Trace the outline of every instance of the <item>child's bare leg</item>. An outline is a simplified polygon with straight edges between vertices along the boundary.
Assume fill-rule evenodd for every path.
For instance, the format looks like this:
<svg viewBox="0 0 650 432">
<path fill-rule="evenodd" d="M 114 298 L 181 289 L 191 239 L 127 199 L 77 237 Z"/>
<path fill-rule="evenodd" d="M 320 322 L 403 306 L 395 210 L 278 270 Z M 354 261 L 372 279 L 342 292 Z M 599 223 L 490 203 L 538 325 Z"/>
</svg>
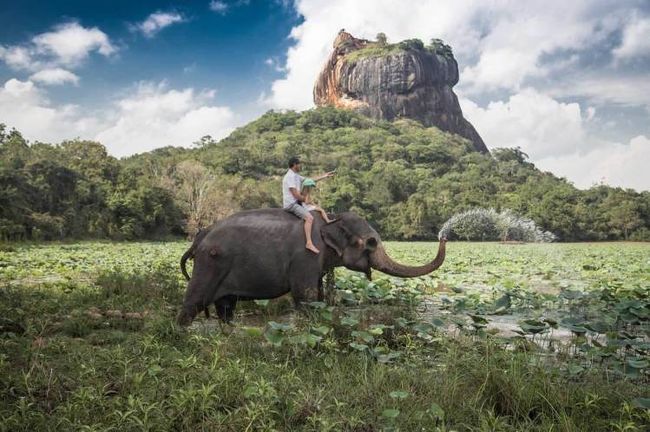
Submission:
<svg viewBox="0 0 650 432">
<path fill-rule="evenodd" d="M 332 221 L 328 216 L 327 214 L 322 208 L 318 207 L 317 209 L 320 213 L 322 217 L 326 223 L 331 223 Z"/>
<path fill-rule="evenodd" d="M 313 222 L 313 217 L 310 213 L 305 220 L 304 226 L 306 241 L 306 249 L 307 249 L 316 254 L 319 254 L 320 250 L 316 248 L 312 241 L 311 233 Z"/>
</svg>

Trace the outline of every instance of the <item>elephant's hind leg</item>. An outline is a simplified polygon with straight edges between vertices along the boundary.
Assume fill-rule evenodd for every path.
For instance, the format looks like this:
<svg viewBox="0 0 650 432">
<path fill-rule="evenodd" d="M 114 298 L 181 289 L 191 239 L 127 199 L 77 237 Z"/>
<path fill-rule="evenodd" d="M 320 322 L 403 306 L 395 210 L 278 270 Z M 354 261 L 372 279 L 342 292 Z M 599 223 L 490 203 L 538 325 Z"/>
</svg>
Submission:
<svg viewBox="0 0 650 432">
<path fill-rule="evenodd" d="M 192 274 L 185 297 L 182 308 L 178 315 L 177 320 L 178 324 L 183 325 L 189 325 L 200 311 L 205 311 L 207 316 L 209 316 L 208 308 L 215 296 L 217 290 L 230 271 L 230 260 L 216 261 L 212 258 L 211 262 L 204 263 L 212 266 L 203 271 L 198 271 Z"/>
</svg>

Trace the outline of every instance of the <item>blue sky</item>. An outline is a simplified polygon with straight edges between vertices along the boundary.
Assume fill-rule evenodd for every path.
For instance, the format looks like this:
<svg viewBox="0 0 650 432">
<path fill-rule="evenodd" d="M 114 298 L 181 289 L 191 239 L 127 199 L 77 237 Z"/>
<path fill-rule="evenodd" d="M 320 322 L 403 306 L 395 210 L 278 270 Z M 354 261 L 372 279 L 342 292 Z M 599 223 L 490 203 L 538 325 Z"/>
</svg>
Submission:
<svg viewBox="0 0 650 432">
<path fill-rule="evenodd" d="M 300 19 L 293 8 L 285 6 L 280 2 L 251 1 L 247 2 L 217 2 L 227 5 L 222 12 L 210 10 L 210 0 L 169 2 L 100 1 L 41 1 L 6 2 L 0 13 L 0 40 L 4 46 L 19 45 L 37 35 L 65 22 L 75 22 L 86 28 L 96 27 L 107 35 L 117 52 L 107 57 L 94 53 L 74 72 L 82 78 L 78 86 L 53 87 L 48 91 L 53 99 L 72 103 L 81 103 L 87 106 L 100 108 L 110 97 L 136 82 L 147 81 L 166 81 L 170 88 L 209 88 L 217 90 L 220 101 L 235 108 L 254 104 L 260 94 L 280 74 L 264 62 L 271 57 L 282 58 L 291 43 L 287 37 L 291 29 Z M 179 16 L 181 20 L 161 29 L 149 37 L 133 28 L 155 12 Z M 0 68 L 0 79 L 4 81 L 16 76 L 15 70 L 5 67 Z"/>
<path fill-rule="evenodd" d="M 411 0 L 407 9 L 400 0 L 220 0 L 178 1 L 92 1 L 4 2 L 0 12 L 0 121 L 19 129 L 28 139 L 53 142 L 76 137 L 101 141 L 113 155 L 123 156 L 167 145 L 187 146 L 207 133 L 218 139 L 270 109 L 311 109 L 313 82 L 329 53 L 337 31 L 342 27 L 359 37 L 372 38 L 381 30 L 393 41 L 416 37 L 426 40 L 438 36 L 452 45 L 460 70 L 460 82 L 455 88 L 465 114 L 491 148 L 520 146 L 540 168 L 565 177 L 583 189 L 598 182 L 650 191 L 650 73 L 650 3 L 646 0 L 609 1 L 565 0 L 525 1 Z"/>
</svg>

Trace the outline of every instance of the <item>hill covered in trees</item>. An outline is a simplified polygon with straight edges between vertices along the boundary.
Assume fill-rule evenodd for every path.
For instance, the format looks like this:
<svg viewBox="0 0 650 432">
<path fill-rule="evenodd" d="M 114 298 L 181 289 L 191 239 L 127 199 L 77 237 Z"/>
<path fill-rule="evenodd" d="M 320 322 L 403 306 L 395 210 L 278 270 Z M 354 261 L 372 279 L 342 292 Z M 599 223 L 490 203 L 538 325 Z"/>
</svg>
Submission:
<svg viewBox="0 0 650 432">
<path fill-rule="evenodd" d="M 218 142 L 204 136 L 193 149 L 169 147 L 119 160 L 108 155 L 102 144 L 77 140 L 57 144 L 27 143 L 18 131 L 0 130 L 0 238 L 12 240 L 30 239 L 91 238 L 137 239 L 181 235 L 240 209 L 281 206 L 281 178 L 291 155 L 301 155 L 305 176 L 337 168 L 337 175 L 319 185 L 319 204 L 333 212 L 352 210 L 367 218 L 385 239 L 434 239 L 445 221 L 454 214 L 477 206 L 511 210 L 534 220 L 540 227 L 556 234 L 562 241 L 631 239 L 650 240 L 650 193 L 599 185 L 583 191 L 549 173 L 539 171 L 519 149 L 494 149 L 491 155 L 475 152 L 469 140 L 411 120 L 375 121 L 354 112 L 329 108 L 319 108 L 303 112 L 269 112 Z"/>
</svg>

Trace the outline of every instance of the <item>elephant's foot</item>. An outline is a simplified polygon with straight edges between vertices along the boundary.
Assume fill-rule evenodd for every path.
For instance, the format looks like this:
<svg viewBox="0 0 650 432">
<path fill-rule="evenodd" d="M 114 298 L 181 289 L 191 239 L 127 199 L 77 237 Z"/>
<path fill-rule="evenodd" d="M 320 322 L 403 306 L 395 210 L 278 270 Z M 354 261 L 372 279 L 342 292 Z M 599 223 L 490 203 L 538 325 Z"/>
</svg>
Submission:
<svg viewBox="0 0 650 432">
<path fill-rule="evenodd" d="M 183 308 L 179 313 L 177 316 L 176 320 L 177 324 L 183 327 L 186 327 L 190 325 L 196 315 L 196 313 L 193 314 L 189 311 L 187 309 Z"/>
</svg>

